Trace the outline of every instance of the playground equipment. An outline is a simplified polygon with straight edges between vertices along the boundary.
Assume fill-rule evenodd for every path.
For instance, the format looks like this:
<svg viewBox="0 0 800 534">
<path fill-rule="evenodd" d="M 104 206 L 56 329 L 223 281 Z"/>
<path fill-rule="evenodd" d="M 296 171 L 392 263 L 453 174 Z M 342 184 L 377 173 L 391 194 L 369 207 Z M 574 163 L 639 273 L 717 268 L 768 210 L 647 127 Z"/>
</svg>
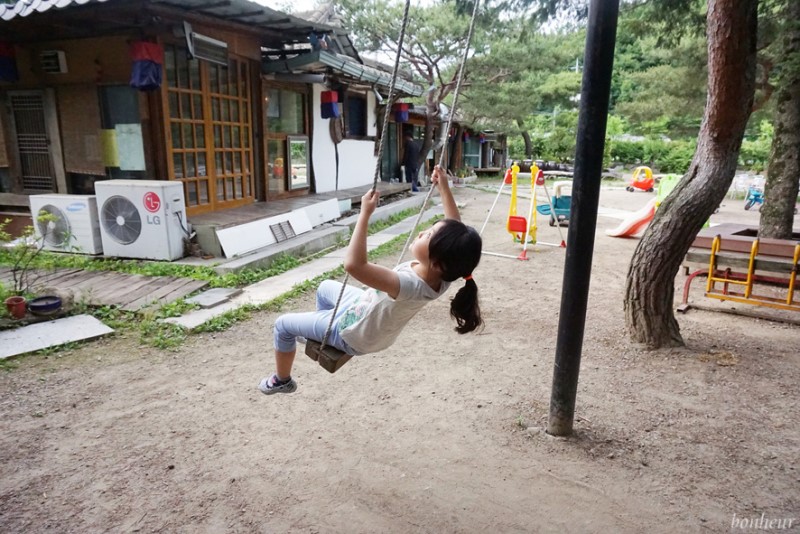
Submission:
<svg viewBox="0 0 800 534">
<path fill-rule="evenodd" d="M 685 258 L 683 265 L 688 275 L 690 269 L 696 269 L 687 278 L 684 285 L 683 300 L 677 311 L 686 312 L 691 306 L 688 301 L 691 283 L 698 276 L 707 276 L 705 294 L 708 298 L 793 311 L 800 311 L 800 305 L 795 296 L 800 253 L 800 242 L 796 239 L 782 240 L 757 237 L 757 229 L 737 224 L 725 223 L 715 227 L 702 230 L 695 239 Z M 756 290 L 755 284 L 781 289 L 786 292 L 779 298 L 776 293 L 769 294 Z"/>
<path fill-rule="evenodd" d="M 484 251 L 485 254 L 512 258 L 522 260 L 527 260 L 527 248 L 529 243 L 560 247 L 567 247 L 559 226 L 558 230 L 561 240 L 560 244 L 537 241 L 537 211 L 536 206 L 537 186 L 543 187 L 551 212 L 555 211 L 552 200 L 546 187 L 543 173 L 534 164 L 531 168 L 531 196 L 527 217 L 517 214 L 517 186 L 519 171 L 519 167 L 515 162 L 507 171 L 485 221 L 480 231 L 481 236 L 506 185 L 511 185 L 511 199 L 509 207 L 509 212 L 506 222 L 506 229 L 513 237 L 514 241 L 523 244 L 523 249 L 519 256 L 514 256 L 498 253 Z"/>
<path fill-rule="evenodd" d="M 606 230 L 606 235 L 613 237 L 632 237 L 644 230 L 644 229 L 654 217 L 657 203 L 657 199 L 653 198 L 643 207 L 626 218 L 615 228 L 610 230 Z"/>
<path fill-rule="evenodd" d="M 552 203 L 538 205 L 537 210 L 541 215 L 550 215 L 549 225 L 554 226 L 569 221 L 571 206 L 571 199 L 572 181 L 560 181 L 553 184 L 554 199 Z M 546 188 L 542 179 L 542 186 Z"/>
<path fill-rule="evenodd" d="M 655 182 L 652 171 L 649 167 L 643 166 L 635 168 L 630 185 L 626 187 L 626 191 L 633 192 L 638 189 L 643 191 L 650 192 L 654 191 L 654 186 Z"/>
<path fill-rule="evenodd" d="M 680 179 L 679 175 L 670 174 L 662 177 L 659 183 L 656 197 L 652 199 L 643 207 L 639 210 L 633 213 L 621 222 L 619 226 L 611 230 L 606 230 L 606 235 L 613 237 L 632 237 L 642 232 L 653 218 L 658 207 L 677 184 Z M 707 221 L 704 227 L 708 226 L 709 222 Z"/>
<path fill-rule="evenodd" d="M 755 185 L 750 185 L 746 195 L 744 209 L 748 210 L 756 204 L 759 204 L 759 212 L 763 205 L 764 199 L 764 195 L 763 190 Z"/>
</svg>

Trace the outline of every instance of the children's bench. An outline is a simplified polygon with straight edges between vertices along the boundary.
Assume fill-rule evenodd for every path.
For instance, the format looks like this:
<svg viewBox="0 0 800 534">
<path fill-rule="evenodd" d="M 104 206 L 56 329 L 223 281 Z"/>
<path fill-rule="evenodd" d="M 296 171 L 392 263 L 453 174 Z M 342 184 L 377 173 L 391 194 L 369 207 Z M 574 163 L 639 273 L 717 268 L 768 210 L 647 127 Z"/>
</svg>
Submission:
<svg viewBox="0 0 800 534">
<path fill-rule="evenodd" d="M 800 255 L 800 240 L 758 239 L 754 229 L 732 224 L 724 224 L 716 227 L 703 230 L 694 241 L 685 258 L 683 265 L 689 275 L 685 282 L 682 302 L 677 308 L 681 313 L 691 308 L 688 299 L 691 282 L 698 276 L 703 275 L 707 277 L 705 297 L 793 311 L 800 311 L 800 302 L 794 298 Z M 785 288 L 785 297 L 779 298 L 754 292 L 755 283 Z M 690 275 L 689 269 L 695 269 Z"/>
</svg>

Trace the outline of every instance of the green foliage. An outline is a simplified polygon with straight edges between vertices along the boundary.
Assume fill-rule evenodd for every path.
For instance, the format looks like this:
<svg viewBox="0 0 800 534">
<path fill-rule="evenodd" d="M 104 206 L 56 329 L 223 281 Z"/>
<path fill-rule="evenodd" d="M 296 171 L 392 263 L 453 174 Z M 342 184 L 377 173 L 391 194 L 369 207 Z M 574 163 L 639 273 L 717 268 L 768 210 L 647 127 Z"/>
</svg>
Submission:
<svg viewBox="0 0 800 534">
<path fill-rule="evenodd" d="M 55 216 L 48 213 L 41 213 L 36 220 L 44 229 L 44 234 L 37 236 L 33 226 L 25 227 L 20 237 L 11 245 L 11 236 L 6 229 L 10 223 L 10 218 L 0 222 L 0 245 L 5 245 L 0 248 L 0 265 L 6 265 L 10 267 L 12 276 L 12 285 L 9 291 L 14 295 L 22 295 L 29 294 L 37 278 L 33 273 L 38 258 L 42 252 L 42 246 L 48 234 L 49 224 L 55 222 Z M 69 240 L 69 236 L 65 236 L 65 240 Z"/>
<path fill-rule="evenodd" d="M 688 168 L 695 151 L 696 145 L 695 140 L 686 140 L 670 141 L 654 138 L 648 138 L 640 141 L 630 140 L 610 140 L 610 155 L 612 161 L 628 166 L 645 165 L 653 168 L 663 173 L 684 173 Z"/>
<path fill-rule="evenodd" d="M 532 113 L 556 108 L 571 109 L 576 106 L 572 99 L 580 90 L 580 72 L 575 70 L 576 59 L 583 57 L 583 32 L 556 35 L 532 34 L 531 29 L 524 19 L 503 20 L 501 31 L 492 34 L 486 48 L 478 52 L 469 60 L 470 84 L 461 101 L 462 112 L 469 122 L 480 127 L 496 129 L 512 135 L 519 132 L 522 124 L 527 122 Z M 525 154 L 524 148 L 517 153 Z"/>
<path fill-rule="evenodd" d="M 90 313 L 105 324 L 115 330 L 122 330 L 129 329 L 138 322 L 135 313 L 124 311 L 112 306 L 102 306 L 91 309 L 77 310 L 79 312 Z"/>
<path fill-rule="evenodd" d="M 434 88 L 415 104 L 437 110 L 440 104 L 451 98 L 466 43 L 472 13 L 457 9 L 455 0 L 444 0 L 437 2 L 410 5 L 405 43 L 400 48 L 399 41 L 405 3 L 397 0 L 374 0 L 367 2 L 359 0 L 338 0 L 335 7 L 338 15 L 354 40 L 355 47 L 362 52 L 373 52 L 382 57 L 395 58 L 399 49 L 402 67 L 412 70 L 405 74 L 414 78 L 418 84 Z M 487 6 L 483 5 L 478 17 L 471 44 L 474 51 L 485 47 L 486 34 L 497 28 L 497 18 Z M 426 132 L 433 132 L 435 117 L 429 114 L 426 118 Z M 423 153 L 431 146 L 433 140 L 429 137 L 423 140 Z"/>
<path fill-rule="evenodd" d="M 743 141 L 739 156 L 739 166 L 749 169 L 759 173 L 764 171 L 767 167 L 771 155 L 772 141 L 774 133 L 774 127 L 768 120 L 763 120 L 758 123 L 756 136 L 749 138 L 746 137 Z"/>
<path fill-rule="evenodd" d="M 644 154 L 644 144 L 639 141 L 612 140 L 608 143 L 610 147 L 610 156 L 612 161 L 629 165 L 637 165 L 641 164 L 645 161 Z"/>
<path fill-rule="evenodd" d="M 667 150 L 660 155 L 660 159 L 657 160 L 655 164 L 659 171 L 663 173 L 667 173 L 684 174 L 688 169 L 696 149 L 696 142 L 693 140 L 685 140 L 681 141 L 673 141 L 667 144 Z"/>
<path fill-rule="evenodd" d="M 249 319 L 253 310 L 257 310 L 258 307 L 250 305 L 245 305 L 226 312 L 209 320 L 196 328 L 194 332 L 218 332 L 226 330 L 231 326 L 237 322 Z"/>
<path fill-rule="evenodd" d="M 169 323 L 160 322 L 153 320 L 146 320 L 141 322 L 139 330 L 141 344 L 155 347 L 160 349 L 173 350 L 177 349 L 187 338 L 187 331 L 180 326 Z"/>
<path fill-rule="evenodd" d="M 770 158 L 770 145 L 759 140 L 751 141 L 746 139 L 743 140 L 739 155 L 739 166 L 760 173 L 766 169 Z"/>
</svg>

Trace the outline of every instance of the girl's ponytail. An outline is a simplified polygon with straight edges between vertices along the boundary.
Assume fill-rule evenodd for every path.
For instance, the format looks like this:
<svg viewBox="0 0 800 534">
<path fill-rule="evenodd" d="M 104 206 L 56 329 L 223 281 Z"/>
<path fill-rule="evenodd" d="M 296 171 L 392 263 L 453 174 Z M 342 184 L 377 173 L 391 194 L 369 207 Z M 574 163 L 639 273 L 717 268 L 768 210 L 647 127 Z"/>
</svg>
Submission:
<svg viewBox="0 0 800 534">
<path fill-rule="evenodd" d="M 481 258 L 482 241 L 478 232 L 473 228 L 453 219 L 444 219 L 439 229 L 433 236 L 429 244 L 429 257 L 442 270 L 442 280 L 452 282 L 464 276 L 465 284 L 457 293 L 451 302 L 450 313 L 457 323 L 456 331 L 461 335 L 475 330 L 483 324 L 478 299 L 478 288 L 471 274 L 477 266 Z"/>
<path fill-rule="evenodd" d="M 450 314 L 456 321 L 457 325 L 455 329 L 459 334 L 465 334 L 473 331 L 483 324 L 478 299 L 478 287 L 470 274 L 465 280 L 465 284 L 457 293 L 451 301 Z"/>
</svg>

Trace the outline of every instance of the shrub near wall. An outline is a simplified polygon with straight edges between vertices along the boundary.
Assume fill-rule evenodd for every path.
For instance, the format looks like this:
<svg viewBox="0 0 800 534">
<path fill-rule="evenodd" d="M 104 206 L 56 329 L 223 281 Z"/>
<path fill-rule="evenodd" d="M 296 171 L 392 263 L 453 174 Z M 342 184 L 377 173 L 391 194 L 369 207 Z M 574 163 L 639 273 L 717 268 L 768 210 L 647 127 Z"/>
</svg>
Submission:
<svg viewBox="0 0 800 534">
<path fill-rule="evenodd" d="M 625 165 L 637 165 L 641 164 L 645 161 L 644 152 L 644 144 L 639 141 L 622 141 L 610 140 L 610 155 L 613 162 L 621 163 Z"/>
<path fill-rule="evenodd" d="M 663 173 L 682 173 L 686 171 L 692 159 L 696 146 L 695 140 L 686 140 L 668 141 L 660 139 L 646 139 L 641 141 L 611 140 L 611 158 L 615 163 L 630 166 L 645 165 Z"/>
</svg>

